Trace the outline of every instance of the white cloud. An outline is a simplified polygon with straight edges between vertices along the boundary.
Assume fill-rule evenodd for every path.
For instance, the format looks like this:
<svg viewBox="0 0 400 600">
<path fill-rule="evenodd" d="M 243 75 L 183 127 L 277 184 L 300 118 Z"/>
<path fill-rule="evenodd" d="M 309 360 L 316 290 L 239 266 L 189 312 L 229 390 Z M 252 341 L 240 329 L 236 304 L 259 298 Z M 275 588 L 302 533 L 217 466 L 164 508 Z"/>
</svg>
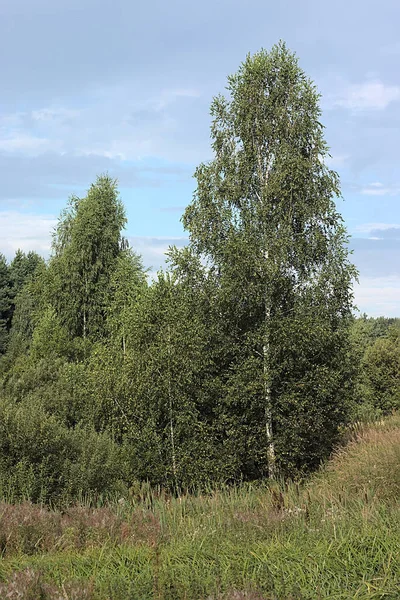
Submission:
<svg viewBox="0 0 400 600">
<path fill-rule="evenodd" d="M 176 89 L 166 89 L 162 90 L 158 98 L 149 102 L 152 104 L 159 110 L 165 108 L 177 100 L 183 98 L 196 98 L 200 97 L 200 93 L 197 90 L 189 88 L 180 88 Z"/>
<path fill-rule="evenodd" d="M 39 154 L 47 151 L 51 149 L 54 149 L 55 143 L 49 139 L 37 137 L 24 133 L 18 133 L 5 138 L 0 138 L 0 151 L 9 152 L 21 152 L 31 154 Z"/>
<path fill-rule="evenodd" d="M 374 230 L 387 230 L 395 228 L 400 228 L 400 224 L 390 223 L 391 224 L 379 222 L 373 222 L 371 223 L 366 223 L 358 225 L 355 227 L 355 231 L 362 233 L 368 233 Z"/>
<path fill-rule="evenodd" d="M 188 117 L 192 112 L 200 109 L 193 101 L 201 96 L 197 89 L 189 87 L 177 87 L 153 89 L 141 94 L 132 84 L 127 83 L 101 89 L 82 100 L 82 107 L 53 105 L 39 107 L 29 111 L 0 114 L 0 151 L 36 156 L 48 151 L 78 155 L 95 155 L 113 159 L 137 160 L 141 157 L 157 156 L 170 160 L 178 155 L 180 160 L 188 160 L 189 155 L 199 151 L 199 144 L 188 146 L 186 140 L 189 130 L 197 125 L 197 119 Z"/>
<path fill-rule="evenodd" d="M 66 108 L 62 107 L 47 107 L 39 110 L 35 110 L 30 113 L 32 117 L 35 121 L 48 122 L 60 121 L 62 122 L 70 120 L 75 118 L 80 115 L 80 111 Z"/>
<path fill-rule="evenodd" d="M 5 131 L 10 129 L 14 129 L 19 127 L 23 124 L 23 120 L 27 113 L 23 112 L 16 112 L 12 113 L 6 113 L 0 114 L 0 128 Z"/>
<path fill-rule="evenodd" d="M 128 159 L 128 156 L 123 152 L 121 152 L 121 148 L 114 142 L 105 150 L 102 146 L 96 147 L 82 148 L 77 155 L 80 156 L 89 157 L 93 156 L 97 157 L 101 157 L 113 160 L 119 160 L 124 161 Z M 136 157 L 138 160 L 140 158 Z"/>
<path fill-rule="evenodd" d="M 374 183 L 367 184 L 361 187 L 359 191 L 362 195 L 377 196 L 386 196 L 390 195 L 391 196 L 400 194 L 400 186 L 392 184 L 386 185 L 380 182 L 372 182 Z"/>
<path fill-rule="evenodd" d="M 387 278 L 376 278 L 360 277 L 360 283 L 355 285 L 354 290 L 356 303 L 361 313 L 365 312 L 371 316 L 400 317 L 400 277 L 395 276 Z"/>
<path fill-rule="evenodd" d="M 21 213 L 16 211 L 0 211 L 0 251 L 8 258 L 12 258 L 18 248 L 26 252 L 32 250 L 37 251 L 40 255 L 48 256 L 51 246 L 51 233 L 58 220 L 52 215 L 41 215 L 25 213 Z"/>
<path fill-rule="evenodd" d="M 0 151 L 10 153 L 16 153 L 25 154 L 31 156 L 37 156 L 46 152 L 51 151 L 62 152 L 64 146 L 63 137 L 65 130 L 65 124 L 80 112 L 64 108 L 44 108 L 40 110 L 35 110 L 28 112 L 18 112 L 0 115 Z"/>
<path fill-rule="evenodd" d="M 359 185 L 353 185 L 352 188 L 354 191 L 365 196 L 396 196 L 400 194 L 400 185 L 396 183 L 389 183 L 385 184 L 379 181 L 373 181 L 375 182 Z"/>
<path fill-rule="evenodd" d="M 135 251 L 142 255 L 144 267 L 151 268 L 154 273 L 166 265 L 165 258 L 166 258 L 165 254 L 170 246 L 184 247 L 188 242 L 188 238 L 183 236 L 179 237 L 168 237 L 133 236 L 129 238 L 130 243 Z"/>
<path fill-rule="evenodd" d="M 386 85 L 382 82 L 377 80 L 347 86 L 335 101 L 333 105 L 349 109 L 353 111 L 374 110 L 384 110 L 387 106 L 393 102 L 400 100 L 400 86 L 394 85 Z"/>
<path fill-rule="evenodd" d="M 328 166 L 332 168 L 336 168 L 340 166 L 342 166 L 349 160 L 350 156 L 347 154 L 339 154 L 337 155 L 331 155 L 333 156 L 327 158 L 326 162 Z"/>
</svg>

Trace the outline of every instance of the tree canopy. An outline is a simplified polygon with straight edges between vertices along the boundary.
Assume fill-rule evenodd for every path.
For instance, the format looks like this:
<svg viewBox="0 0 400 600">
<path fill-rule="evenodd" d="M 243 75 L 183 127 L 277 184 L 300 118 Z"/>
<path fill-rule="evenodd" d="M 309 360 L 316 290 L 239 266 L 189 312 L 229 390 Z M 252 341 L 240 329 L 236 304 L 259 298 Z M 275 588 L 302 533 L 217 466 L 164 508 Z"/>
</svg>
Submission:
<svg viewBox="0 0 400 600">
<path fill-rule="evenodd" d="M 229 97 L 217 96 L 211 104 L 212 123 L 211 132 L 214 159 L 196 169 L 197 188 L 193 200 L 184 213 L 183 222 L 189 233 L 191 250 L 205 260 L 210 274 L 218 279 L 225 321 L 238 348 L 234 365 L 236 385 L 251 384 L 257 408 L 253 416 L 258 423 L 264 422 L 264 435 L 260 432 L 259 444 L 267 450 L 270 475 L 274 469 L 276 440 L 281 447 L 278 458 L 282 463 L 317 460 L 322 448 L 311 448 L 312 443 L 330 448 L 345 412 L 347 374 L 342 357 L 346 350 L 346 329 L 352 310 L 352 281 L 357 272 L 349 259 L 346 232 L 334 201 L 340 196 L 338 175 L 326 166 L 328 151 L 320 121 L 319 94 L 300 68 L 296 57 L 281 43 L 268 52 L 263 50 L 247 58 L 236 73 L 228 78 Z M 291 433 L 280 443 L 279 438 L 286 431 Z"/>
</svg>

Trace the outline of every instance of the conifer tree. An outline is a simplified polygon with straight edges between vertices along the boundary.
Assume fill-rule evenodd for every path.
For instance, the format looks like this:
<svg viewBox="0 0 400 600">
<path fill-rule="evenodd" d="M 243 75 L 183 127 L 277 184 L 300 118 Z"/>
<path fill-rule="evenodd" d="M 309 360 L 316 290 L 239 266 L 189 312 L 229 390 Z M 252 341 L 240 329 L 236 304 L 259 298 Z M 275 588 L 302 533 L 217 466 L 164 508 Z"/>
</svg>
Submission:
<svg viewBox="0 0 400 600">
<path fill-rule="evenodd" d="M 8 335 L 8 326 L 11 310 L 11 295 L 12 297 L 11 288 L 11 282 L 8 264 L 3 254 L 0 254 L 0 355 L 4 353 L 7 347 Z"/>
</svg>

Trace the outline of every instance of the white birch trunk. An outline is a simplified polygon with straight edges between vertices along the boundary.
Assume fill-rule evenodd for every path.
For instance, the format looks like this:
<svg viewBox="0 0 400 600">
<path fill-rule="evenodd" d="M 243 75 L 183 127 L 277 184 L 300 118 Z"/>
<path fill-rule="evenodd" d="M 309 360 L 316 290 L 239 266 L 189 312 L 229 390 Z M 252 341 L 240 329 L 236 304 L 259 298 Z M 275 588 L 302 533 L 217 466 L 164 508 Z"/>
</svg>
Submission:
<svg viewBox="0 0 400 600">
<path fill-rule="evenodd" d="M 86 308 L 86 304 L 88 296 L 88 286 L 87 275 L 85 275 L 85 297 L 83 311 L 83 339 L 86 340 L 87 324 Z"/>
<path fill-rule="evenodd" d="M 123 314 L 122 312 L 123 318 L 122 336 L 123 356 L 125 360 L 126 350 L 126 346 L 125 327 L 126 307 L 125 302 L 123 308 Z"/>
<path fill-rule="evenodd" d="M 269 334 L 270 318 L 271 314 L 270 305 L 268 298 L 268 293 L 266 290 L 264 299 L 265 305 L 265 334 L 263 349 L 264 388 L 265 414 L 265 421 L 267 444 L 267 450 L 268 472 L 270 478 L 275 480 L 276 474 L 276 460 L 272 422 L 272 396 L 270 372 L 270 349 Z M 264 256 L 267 261 L 268 258 L 268 251 L 265 251 Z"/>
<path fill-rule="evenodd" d="M 172 468 L 175 484 L 177 485 L 176 474 L 177 470 L 176 467 L 176 463 L 175 444 L 174 437 L 173 414 L 173 399 L 172 395 L 171 372 L 171 338 L 170 325 L 168 325 L 168 390 L 169 406 L 170 428 L 171 451 L 172 453 Z"/>
<path fill-rule="evenodd" d="M 267 445 L 267 458 L 269 479 L 276 479 L 276 460 L 273 431 L 272 422 L 272 397 L 270 367 L 270 326 L 271 310 L 268 290 L 265 288 L 264 303 L 264 310 L 265 328 L 263 350 L 264 391 L 265 413 L 265 422 Z M 264 161 L 262 149 L 258 146 L 257 153 L 257 159 L 258 175 L 261 186 L 261 190 L 257 195 L 259 202 L 261 202 L 267 185 L 269 174 L 269 155 Z M 269 253 L 268 249 L 264 249 L 265 269 L 265 273 L 268 268 Z M 266 245 L 266 238 L 264 242 Z"/>
</svg>

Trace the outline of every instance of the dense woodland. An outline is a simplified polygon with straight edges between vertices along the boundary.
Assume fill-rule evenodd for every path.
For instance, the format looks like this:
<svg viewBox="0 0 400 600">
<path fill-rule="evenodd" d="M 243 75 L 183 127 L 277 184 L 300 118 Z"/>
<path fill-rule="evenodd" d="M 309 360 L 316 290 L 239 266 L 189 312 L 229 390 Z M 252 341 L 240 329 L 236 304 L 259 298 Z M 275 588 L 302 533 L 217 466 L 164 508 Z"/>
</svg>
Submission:
<svg viewBox="0 0 400 600">
<path fill-rule="evenodd" d="M 10 262 L 0 255 L 0 495 L 10 498 L 52 502 L 99 494 L 123 495 L 142 480 L 175 491 L 280 477 L 297 478 L 314 469 L 331 454 L 351 421 L 387 414 L 400 407 L 400 319 L 356 317 L 351 286 L 357 275 L 348 250 L 348 238 L 336 205 L 340 194 L 338 175 L 326 165 L 329 150 L 324 139 L 318 93 L 283 43 L 246 59 L 236 74 L 228 79 L 228 97 L 216 96 L 211 106 L 213 160 L 196 168 L 197 189 L 182 218 L 190 243 L 183 249 L 170 248 L 167 269 L 151 278 L 123 235 L 126 219 L 116 182 L 107 175 L 100 176 L 83 198 L 71 196 L 54 232 L 51 258 L 46 262 L 34 252 L 18 252 Z"/>
</svg>

